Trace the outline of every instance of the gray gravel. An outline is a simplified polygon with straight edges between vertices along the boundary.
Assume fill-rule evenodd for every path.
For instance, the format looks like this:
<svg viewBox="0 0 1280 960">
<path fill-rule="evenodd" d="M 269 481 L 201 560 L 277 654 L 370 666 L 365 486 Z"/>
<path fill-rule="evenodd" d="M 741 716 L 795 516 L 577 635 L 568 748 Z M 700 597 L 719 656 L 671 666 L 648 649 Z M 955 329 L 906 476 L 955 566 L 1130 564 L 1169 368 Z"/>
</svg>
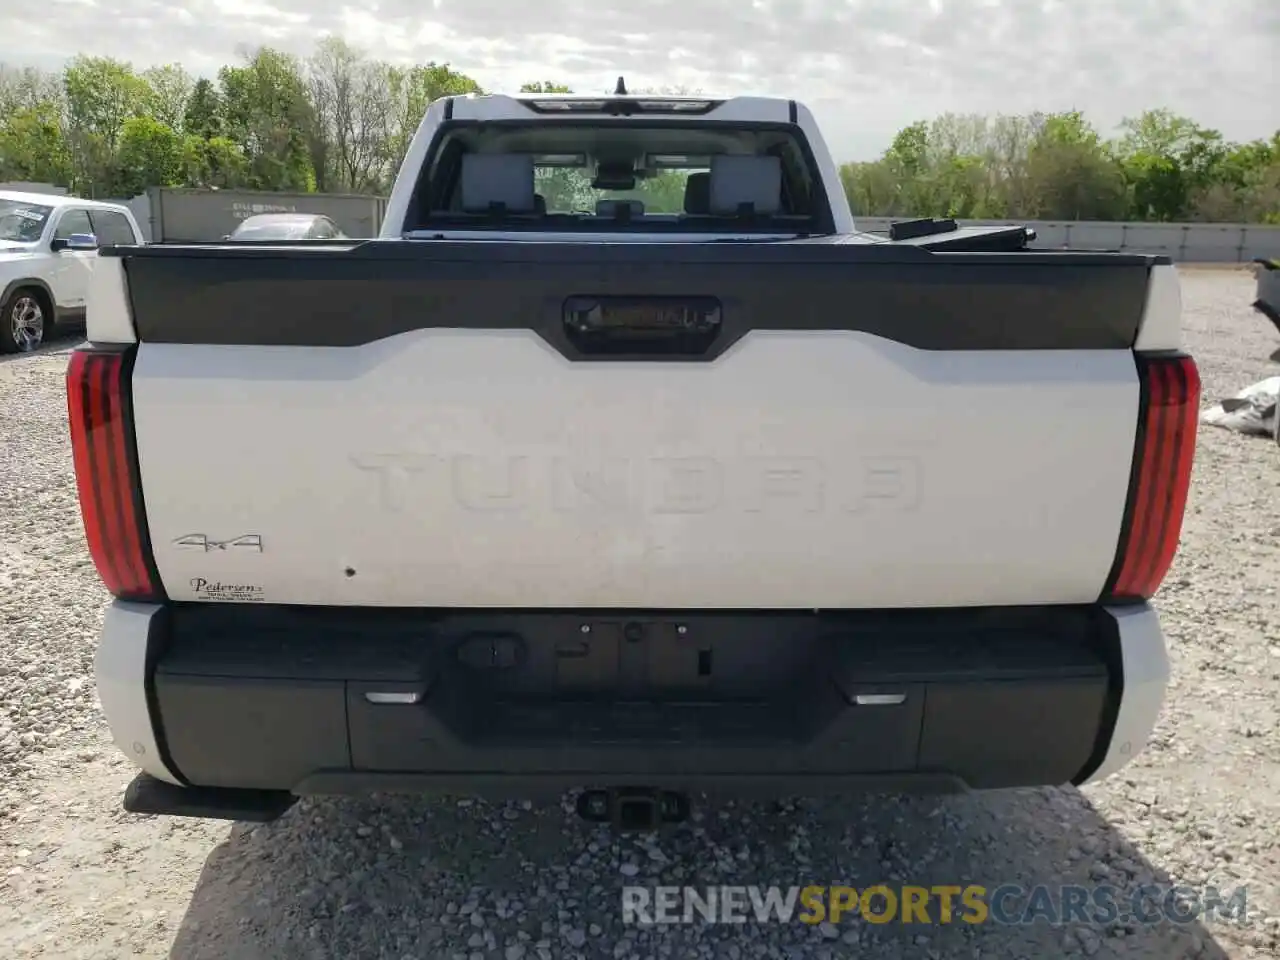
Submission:
<svg viewBox="0 0 1280 960">
<path fill-rule="evenodd" d="M 475 960 L 570 958 L 1033 957 L 1047 956 L 1257 958 L 1280 956 L 1280 615 L 1280 451 L 1266 441 L 1203 428 L 1183 548 L 1159 601 L 1174 657 L 1175 685 L 1154 742 L 1133 766 L 1099 786 L 936 799 L 864 798 L 848 801 L 701 805 L 698 820 L 659 838 L 618 838 L 576 821 L 564 803 L 499 805 L 413 798 L 304 802 L 280 822 L 255 829 L 192 821 L 152 821 L 119 812 L 120 793 L 132 773 L 105 737 L 93 691 L 92 649 L 106 597 L 86 556 L 74 495 L 61 379 L 69 344 L 61 342 L 41 355 L 0 361 L 0 935 L 0 957 L 418 957 Z M 1248 923 L 1145 926 L 1133 923 L 1008 926 L 868 924 L 623 926 L 619 894 L 623 883 L 691 885 L 849 883 L 862 887 L 877 882 L 919 884 L 1111 884 L 1130 892 L 1147 883 L 1248 887 Z M 1276 371 L 1266 360 L 1280 338 L 1249 308 L 1253 279 L 1240 271 L 1196 270 L 1184 272 L 1188 341 L 1201 366 L 1208 403 Z"/>
</svg>

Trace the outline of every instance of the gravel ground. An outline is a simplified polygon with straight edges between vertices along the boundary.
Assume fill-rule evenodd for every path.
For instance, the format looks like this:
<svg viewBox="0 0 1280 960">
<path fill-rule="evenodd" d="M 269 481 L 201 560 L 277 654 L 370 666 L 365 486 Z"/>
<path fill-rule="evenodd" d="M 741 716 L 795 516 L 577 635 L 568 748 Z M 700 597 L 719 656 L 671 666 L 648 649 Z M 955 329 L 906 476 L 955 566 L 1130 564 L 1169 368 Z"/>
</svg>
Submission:
<svg viewBox="0 0 1280 960">
<path fill-rule="evenodd" d="M 1175 685 L 1153 743 L 1137 762 L 1109 781 L 1083 789 L 1038 790 L 930 800 L 879 797 L 842 803 L 805 801 L 779 811 L 764 805 L 709 805 L 697 820 L 656 840 L 620 839 L 578 822 L 562 805 L 493 805 L 397 798 L 304 802 L 281 821 L 264 827 L 139 819 L 119 811 L 120 794 L 132 774 L 107 740 L 94 695 L 92 651 L 106 597 L 86 556 L 74 494 L 61 380 L 69 343 L 0 366 L 0 957 L 422 957 L 470 960 L 611 957 L 1031 957 L 1066 954 L 1161 958 L 1259 958 L 1280 956 L 1280 575 L 1280 451 L 1265 441 L 1203 428 L 1182 551 L 1159 600 L 1174 658 Z M 712 884 L 903 883 L 964 885 L 1108 883 L 1130 892 L 1146 883 L 1247 888 L 1248 921 L 1195 924 L 873 925 L 860 920 L 816 928 L 800 924 L 623 926 L 619 887 L 635 883 Z M 1249 309 L 1253 278 L 1242 271 L 1185 271 L 1186 333 L 1212 402 L 1276 371 L 1266 359 L 1278 343 L 1274 329 Z"/>
</svg>

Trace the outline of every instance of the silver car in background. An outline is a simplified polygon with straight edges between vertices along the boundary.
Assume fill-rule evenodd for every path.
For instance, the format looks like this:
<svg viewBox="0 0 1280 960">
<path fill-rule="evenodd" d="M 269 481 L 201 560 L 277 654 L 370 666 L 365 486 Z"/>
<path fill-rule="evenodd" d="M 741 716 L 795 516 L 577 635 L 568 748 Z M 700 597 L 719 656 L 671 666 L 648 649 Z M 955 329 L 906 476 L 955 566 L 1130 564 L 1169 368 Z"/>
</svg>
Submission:
<svg viewBox="0 0 1280 960">
<path fill-rule="evenodd" d="M 233 241 L 286 241 L 310 239 L 347 239 L 346 235 L 329 217 L 318 214 L 294 213 L 272 213 L 252 216 L 241 222 L 232 233 L 222 239 Z"/>
</svg>

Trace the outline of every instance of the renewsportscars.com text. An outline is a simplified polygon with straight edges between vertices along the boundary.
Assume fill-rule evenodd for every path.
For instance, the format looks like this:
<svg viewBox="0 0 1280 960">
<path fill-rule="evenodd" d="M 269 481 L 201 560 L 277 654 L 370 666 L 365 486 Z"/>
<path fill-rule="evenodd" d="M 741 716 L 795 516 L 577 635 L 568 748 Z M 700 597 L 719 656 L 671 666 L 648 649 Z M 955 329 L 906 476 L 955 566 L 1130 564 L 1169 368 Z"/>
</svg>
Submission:
<svg viewBox="0 0 1280 960">
<path fill-rule="evenodd" d="M 739 923 L 838 923 L 859 920 L 872 923 L 948 924 L 952 923 L 1017 925 L 1038 923 L 1106 925 L 1118 921 L 1143 924 L 1183 924 L 1219 920 L 1243 924 L 1246 919 L 1246 888 L 1240 886 L 1224 894 L 1214 887 L 1200 888 L 1150 885 L 1127 891 L 1111 886 L 1034 886 L 1002 885 L 994 888 L 978 885 L 891 886 L 879 884 L 863 888 L 848 886 L 722 886 L 716 887 L 626 886 L 621 893 L 624 924 Z"/>
</svg>

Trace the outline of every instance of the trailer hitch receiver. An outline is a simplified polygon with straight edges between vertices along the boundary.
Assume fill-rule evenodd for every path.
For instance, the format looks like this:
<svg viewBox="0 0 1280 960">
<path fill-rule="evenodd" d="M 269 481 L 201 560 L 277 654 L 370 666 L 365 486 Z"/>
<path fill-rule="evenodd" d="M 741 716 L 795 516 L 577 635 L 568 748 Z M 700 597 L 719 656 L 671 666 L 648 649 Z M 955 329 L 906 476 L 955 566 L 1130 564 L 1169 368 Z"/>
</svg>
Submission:
<svg viewBox="0 0 1280 960">
<path fill-rule="evenodd" d="M 653 831 L 664 825 L 679 823 L 688 819 L 690 806 L 687 794 L 639 787 L 622 787 L 618 788 L 585 790 L 577 799 L 577 812 L 584 820 L 597 823 L 610 823 L 617 830 L 626 832 Z"/>
</svg>

